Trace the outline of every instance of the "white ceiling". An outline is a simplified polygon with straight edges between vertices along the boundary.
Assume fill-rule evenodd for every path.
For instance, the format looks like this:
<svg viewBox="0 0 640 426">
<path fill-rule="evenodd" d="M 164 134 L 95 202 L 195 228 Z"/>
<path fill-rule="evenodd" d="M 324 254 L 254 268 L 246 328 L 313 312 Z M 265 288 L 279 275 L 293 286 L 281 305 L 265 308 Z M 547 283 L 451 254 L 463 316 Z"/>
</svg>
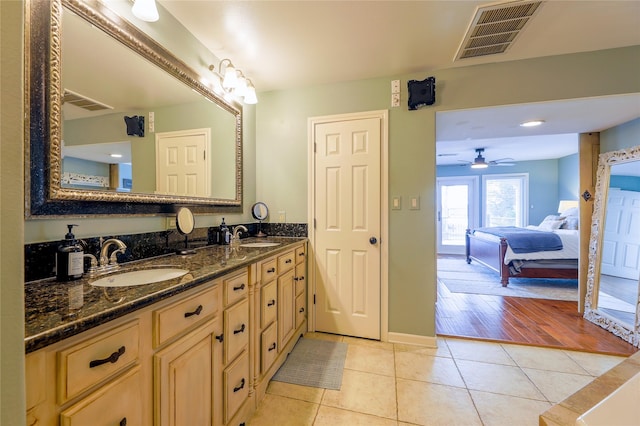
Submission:
<svg viewBox="0 0 640 426">
<path fill-rule="evenodd" d="M 456 67 L 636 45 L 640 45 L 640 1 L 592 0 L 546 0 L 530 23 L 504 54 L 454 61 L 454 57 L 479 6 L 486 6 L 498 2 L 453 0 L 395 1 L 294 1 L 157 0 L 166 10 L 160 9 L 160 20 L 167 11 L 173 15 L 219 58 L 228 58 L 251 79 L 259 92 L 421 72 Z M 640 116 L 640 94 L 621 96 L 437 113 L 437 164 L 459 164 L 461 160 L 471 161 L 475 156 L 474 148 L 486 148 L 485 157 L 489 160 L 506 157 L 519 161 L 562 157 L 577 152 L 577 133 L 603 130 Z M 517 126 L 521 121 L 532 117 L 545 119 L 545 125 L 536 129 L 524 129 Z"/>
</svg>

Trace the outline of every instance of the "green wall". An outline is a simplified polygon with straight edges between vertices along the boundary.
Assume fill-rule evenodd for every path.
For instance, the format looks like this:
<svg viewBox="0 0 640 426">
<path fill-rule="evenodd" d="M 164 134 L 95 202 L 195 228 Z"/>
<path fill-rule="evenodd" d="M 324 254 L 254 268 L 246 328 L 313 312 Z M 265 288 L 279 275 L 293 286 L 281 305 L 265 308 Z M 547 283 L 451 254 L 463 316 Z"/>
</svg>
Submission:
<svg viewBox="0 0 640 426">
<path fill-rule="evenodd" d="M 257 107 L 256 188 L 257 198 L 267 203 L 273 212 L 286 211 L 288 221 L 307 221 L 307 121 L 309 117 L 389 108 L 391 79 L 401 79 L 403 107 L 390 109 L 389 120 L 389 196 L 421 196 L 421 211 L 389 210 L 389 331 L 427 336 L 435 336 L 435 286 L 436 278 L 435 255 L 435 113 L 440 111 L 640 92 L 640 46 L 627 48 L 466 67 L 311 87 L 262 93 Z M 432 75 L 436 77 L 437 102 L 432 106 L 415 111 L 406 110 L 406 80 L 421 79 Z"/>
<path fill-rule="evenodd" d="M 23 94 L 24 90 L 22 56 L 22 28 L 23 4 L 19 1 L 0 1 L 0 188 L 0 379 L 0 425 L 23 425 L 27 422 L 25 418 L 24 353 L 24 289 L 23 205 L 18 201 L 24 199 L 23 172 Z"/>
</svg>

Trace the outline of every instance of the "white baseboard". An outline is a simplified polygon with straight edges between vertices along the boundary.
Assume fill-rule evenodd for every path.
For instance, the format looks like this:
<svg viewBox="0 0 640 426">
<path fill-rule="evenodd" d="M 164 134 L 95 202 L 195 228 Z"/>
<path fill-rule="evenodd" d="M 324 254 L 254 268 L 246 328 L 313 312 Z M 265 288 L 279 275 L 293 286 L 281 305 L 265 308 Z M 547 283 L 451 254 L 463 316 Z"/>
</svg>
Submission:
<svg viewBox="0 0 640 426">
<path fill-rule="evenodd" d="M 388 342 L 393 343 L 409 344 L 427 347 L 432 348 L 437 348 L 437 341 L 435 336 L 425 336 L 406 334 L 402 333 L 388 332 Z"/>
</svg>

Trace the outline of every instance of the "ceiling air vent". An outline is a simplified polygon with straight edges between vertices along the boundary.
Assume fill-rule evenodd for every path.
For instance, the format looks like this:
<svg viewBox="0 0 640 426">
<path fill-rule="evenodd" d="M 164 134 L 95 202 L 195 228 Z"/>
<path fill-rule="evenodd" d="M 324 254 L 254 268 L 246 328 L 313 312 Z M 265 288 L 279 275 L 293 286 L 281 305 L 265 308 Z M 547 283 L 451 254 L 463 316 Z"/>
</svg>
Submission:
<svg viewBox="0 0 640 426">
<path fill-rule="evenodd" d="M 456 56 L 456 60 L 503 53 L 507 50 L 541 5 L 543 1 L 518 1 L 489 6 L 479 7 L 461 45 Z"/>
<path fill-rule="evenodd" d="M 92 111 L 97 111 L 109 109 L 114 109 L 111 106 L 104 104 L 92 99 L 82 95 L 69 90 L 65 88 L 62 102 L 63 104 L 68 103 L 87 110 Z"/>
</svg>

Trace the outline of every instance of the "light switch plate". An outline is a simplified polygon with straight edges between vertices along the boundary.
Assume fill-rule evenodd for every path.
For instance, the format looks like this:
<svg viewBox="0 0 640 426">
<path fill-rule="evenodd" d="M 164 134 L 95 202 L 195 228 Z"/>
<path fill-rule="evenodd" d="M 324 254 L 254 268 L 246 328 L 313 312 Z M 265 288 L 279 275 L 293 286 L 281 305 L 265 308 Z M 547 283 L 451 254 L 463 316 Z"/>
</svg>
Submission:
<svg viewBox="0 0 640 426">
<path fill-rule="evenodd" d="M 392 210 L 401 210 L 401 197 L 393 197 L 392 200 L 392 207 L 391 205 Z"/>
<path fill-rule="evenodd" d="M 400 80 L 392 80 L 391 83 L 391 92 L 394 93 L 400 93 Z"/>
<path fill-rule="evenodd" d="M 410 202 L 410 210 L 420 210 L 420 198 L 419 196 L 417 197 L 411 197 Z"/>
</svg>

